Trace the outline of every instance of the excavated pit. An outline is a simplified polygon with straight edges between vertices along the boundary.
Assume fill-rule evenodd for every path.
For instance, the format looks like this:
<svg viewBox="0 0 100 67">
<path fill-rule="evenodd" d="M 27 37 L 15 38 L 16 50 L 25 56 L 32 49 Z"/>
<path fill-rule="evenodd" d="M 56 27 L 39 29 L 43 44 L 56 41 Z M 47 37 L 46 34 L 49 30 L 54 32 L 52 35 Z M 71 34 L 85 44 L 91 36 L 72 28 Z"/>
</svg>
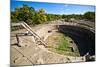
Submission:
<svg viewBox="0 0 100 67">
<path fill-rule="evenodd" d="M 95 33 L 91 32 L 90 30 L 79 27 L 73 26 L 59 25 L 58 29 L 59 31 L 60 32 L 72 38 L 76 44 L 78 48 L 80 55 L 81 56 L 83 56 L 87 54 L 87 53 L 91 56 L 95 55 Z"/>
<path fill-rule="evenodd" d="M 95 33 L 90 31 L 90 30 L 82 28 L 82 27 L 73 26 L 63 25 L 48 25 L 48 24 L 41 27 L 38 27 L 38 31 L 37 28 L 33 28 L 31 29 L 36 31 L 33 31 L 41 37 L 39 38 L 42 38 L 46 43 L 46 40 L 50 37 L 55 34 L 56 36 L 55 32 L 60 33 L 66 36 L 71 39 L 70 43 L 74 43 L 73 45 L 77 46 L 77 48 L 79 52 L 80 56 L 76 56 L 72 55 L 74 56 L 63 55 L 56 53 L 53 52 L 48 50 L 48 47 L 45 48 L 43 45 L 39 45 L 34 43 L 33 40 L 34 38 L 32 36 L 28 36 L 24 35 L 25 36 L 19 36 L 19 44 L 22 46 L 20 47 L 17 45 L 14 44 L 17 43 L 16 38 L 16 36 L 12 37 L 11 38 L 11 64 L 18 65 L 16 64 L 21 65 L 23 65 L 27 63 L 28 65 L 37 64 L 59 63 L 77 62 L 81 62 L 88 61 L 87 57 L 85 57 L 83 56 L 87 54 L 87 53 L 91 56 L 95 56 L 95 38 Z M 19 30 L 21 31 L 17 30 L 19 31 L 14 31 L 10 34 L 13 36 L 13 33 L 25 32 L 25 30 Z M 93 59 L 89 58 L 89 60 L 91 60 Z M 54 43 L 51 45 L 55 45 Z M 94 59 L 95 61 L 95 57 L 94 57 L 93 61 Z M 72 52 L 74 53 L 73 50 Z"/>
</svg>

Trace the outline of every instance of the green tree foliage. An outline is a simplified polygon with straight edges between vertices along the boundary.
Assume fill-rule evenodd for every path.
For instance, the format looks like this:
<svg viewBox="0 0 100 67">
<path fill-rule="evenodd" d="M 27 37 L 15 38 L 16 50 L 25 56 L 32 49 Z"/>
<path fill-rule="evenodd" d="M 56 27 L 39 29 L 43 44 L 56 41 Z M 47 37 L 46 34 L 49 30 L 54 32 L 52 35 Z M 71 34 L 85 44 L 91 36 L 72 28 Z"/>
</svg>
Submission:
<svg viewBox="0 0 100 67">
<path fill-rule="evenodd" d="M 45 14 L 45 10 L 44 9 L 40 9 L 39 11 L 35 13 L 35 17 L 33 18 L 34 22 L 37 22 L 37 24 L 41 24 L 47 21 L 47 18 Z"/>
<path fill-rule="evenodd" d="M 38 12 L 40 14 L 45 14 L 45 9 L 41 8 Z"/>
<path fill-rule="evenodd" d="M 23 5 L 23 7 L 18 8 L 20 7 L 15 8 L 15 10 L 11 15 L 12 22 L 23 21 L 27 22 L 27 24 L 30 19 L 31 21 L 33 14 L 34 16 L 35 10 L 35 9 L 26 5 Z M 17 19 L 17 21 L 15 20 L 13 19 Z"/>
<path fill-rule="evenodd" d="M 52 21 L 62 19 L 62 15 L 50 14 L 46 14 L 47 18 L 48 21 Z"/>
<path fill-rule="evenodd" d="M 24 4 L 22 7 L 16 7 L 14 11 L 11 12 L 11 22 L 15 22 L 24 21 L 29 24 L 32 25 L 38 24 L 42 24 L 46 22 L 47 21 L 52 21 L 62 19 L 66 19 L 64 20 L 69 21 L 69 19 L 73 18 L 78 20 L 85 19 L 93 21 L 95 21 L 95 12 L 87 12 L 83 15 L 75 14 L 67 15 L 63 14 L 65 15 L 51 14 L 46 14 L 46 13 L 45 9 L 42 8 L 37 11 L 32 7 Z"/>
<path fill-rule="evenodd" d="M 11 22 L 15 22 L 24 21 L 29 24 L 33 24 L 33 25 L 37 24 L 41 24 L 47 21 L 51 21 L 60 19 L 63 17 L 61 15 L 51 14 L 46 14 L 46 13 L 45 9 L 42 8 L 37 11 L 32 7 L 31 7 L 27 5 L 23 5 L 22 7 L 16 7 L 14 11 L 11 12 Z"/>
<path fill-rule="evenodd" d="M 87 12 L 84 14 L 84 18 L 91 21 L 95 21 L 95 12 Z"/>
<path fill-rule="evenodd" d="M 73 14 L 69 15 L 62 15 L 62 18 L 67 19 L 65 18 L 69 19 L 72 18 L 79 19 L 77 20 L 83 19 L 83 15 L 76 14 Z"/>
<path fill-rule="evenodd" d="M 47 21 L 45 13 L 45 10 L 44 9 L 40 9 L 38 12 L 36 11 L 35 10 L 33 7 L 29 7 L 28 5 L 22 5 L 24 6 L 15 8 L 15 10 L 11 12 L 11 22 L 25 21 L 26 23 L 31 24 L 36 24 L 43 23 Z"/>
</svg>

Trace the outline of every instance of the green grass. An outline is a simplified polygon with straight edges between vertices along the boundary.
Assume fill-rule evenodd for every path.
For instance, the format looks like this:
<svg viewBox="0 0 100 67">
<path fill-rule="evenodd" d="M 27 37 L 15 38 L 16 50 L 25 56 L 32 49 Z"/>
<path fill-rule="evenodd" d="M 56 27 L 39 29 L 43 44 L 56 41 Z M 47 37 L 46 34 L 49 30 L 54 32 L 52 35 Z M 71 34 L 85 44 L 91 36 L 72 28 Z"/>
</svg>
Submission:
<svg viewBox="0 0 100 67">
<path fill-rule="evenodd" d="M 48 49 L 56 53 L 69 56 L 79 56 L 79 52 L 77 51 L 75 51 L 73 52 L 71 47 L 70 47 L 72 43 L 69 42 L 73 40 L 69 37 L 64 35 L 65 34 L 59 33 L 57 33 L 49 38 L 51 38 L 51 40 L 55 40 L 53 42 L 54 43 L 50 43 L 49 46 L 50 49 Z M 55 36 L 55 37 L 54 38 L 54 36 Z M 52 46 L 52 44 L 53 44 L 53 45 Z M 54 47 L 54 45 L 55 45 L 55 46 Z M 51 41 L 51 42 L 52 42 L 52 41 Z"/>
<path fill-rule="evenodd" d="M 59 46 L 55 49 L 62 51 L 60 50 L 65 51 L 71 51 L 70 47 L 69 49 L 70 43 L 69 42 L 69 38 L 64 36 L 65 35 L 61 35 L 59 38 L 59 43 L 57 45 Z"/>
<path fill-rule="evenodd" d="M 77 52 L 72 52 L 72 49 L 70 47 L 70 42 L 68 41 L 72 40 L 68 37 L 62 34 L 59 38 L 59 43 L 57 45 L 59 46 L 57 47 L 56 48 L 57 53 L 66 55 L 73 56 L 79 56 L 79 53 Z"/>
</svg>

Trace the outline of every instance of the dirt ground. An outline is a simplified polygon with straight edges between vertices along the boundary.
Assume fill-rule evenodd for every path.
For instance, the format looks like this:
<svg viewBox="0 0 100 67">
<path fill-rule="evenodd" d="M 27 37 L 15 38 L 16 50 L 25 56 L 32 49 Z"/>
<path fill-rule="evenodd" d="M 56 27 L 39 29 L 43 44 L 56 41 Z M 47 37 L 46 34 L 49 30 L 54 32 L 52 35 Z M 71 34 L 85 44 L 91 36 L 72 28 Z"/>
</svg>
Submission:
<svg viewBox="0 0 100 67">
<path fill-rule="evenodd" d="M 30 65 L 43 64 L 47 64 L 62 63 L 77 62 L 84 62 L 85 60 L 85 58 L 83 57 L 79 57 L 69 56 L 61 54 L 48 50 L 48 48 L 46 48 L 42 45 L 39 45 L 33 42 L 33 37 L 31 36 L 20 36 L 19 38 L 21 47 L 20 48 L 17 44 L 16 46 L 17 41 L 16 40 L 15 33 L 26 32 L 24 29 L 22 30 L 20 30 L 11 32 L 11 65 Z M 42 25 L 40 26 L 34 27 L 32 28 L 45 42 L 47 38 L 53 34 L 56 30 L 54 26 L 48 25 Z M 47 33 L 50 31 L 52 31 L 52 33 Z M 52 43 L 56 44 L 53 42 L 52 42 Z"/>
</svg>

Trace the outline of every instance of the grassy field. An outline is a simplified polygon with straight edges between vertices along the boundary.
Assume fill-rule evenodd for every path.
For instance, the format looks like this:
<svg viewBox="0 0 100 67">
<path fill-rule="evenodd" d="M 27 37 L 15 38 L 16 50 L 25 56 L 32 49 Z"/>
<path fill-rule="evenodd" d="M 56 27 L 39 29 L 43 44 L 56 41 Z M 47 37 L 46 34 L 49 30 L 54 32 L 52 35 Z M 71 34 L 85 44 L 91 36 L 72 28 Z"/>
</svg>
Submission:
<svg viewBox="0 0 100 67">
<path fill-rule="evenodd" d="M 73 40 L 69 37 L 64 35 L 65 34 L 60 33 L 56 33 L 54 34 L 48 38 L 48 42 L 49 50 L 60 54 L 72 56 L 79 56 L 79 52 L 77 50 L 73 52 L 72 48 L 70 47 L 72 43 L 69 42 Z"/>
</svg>

